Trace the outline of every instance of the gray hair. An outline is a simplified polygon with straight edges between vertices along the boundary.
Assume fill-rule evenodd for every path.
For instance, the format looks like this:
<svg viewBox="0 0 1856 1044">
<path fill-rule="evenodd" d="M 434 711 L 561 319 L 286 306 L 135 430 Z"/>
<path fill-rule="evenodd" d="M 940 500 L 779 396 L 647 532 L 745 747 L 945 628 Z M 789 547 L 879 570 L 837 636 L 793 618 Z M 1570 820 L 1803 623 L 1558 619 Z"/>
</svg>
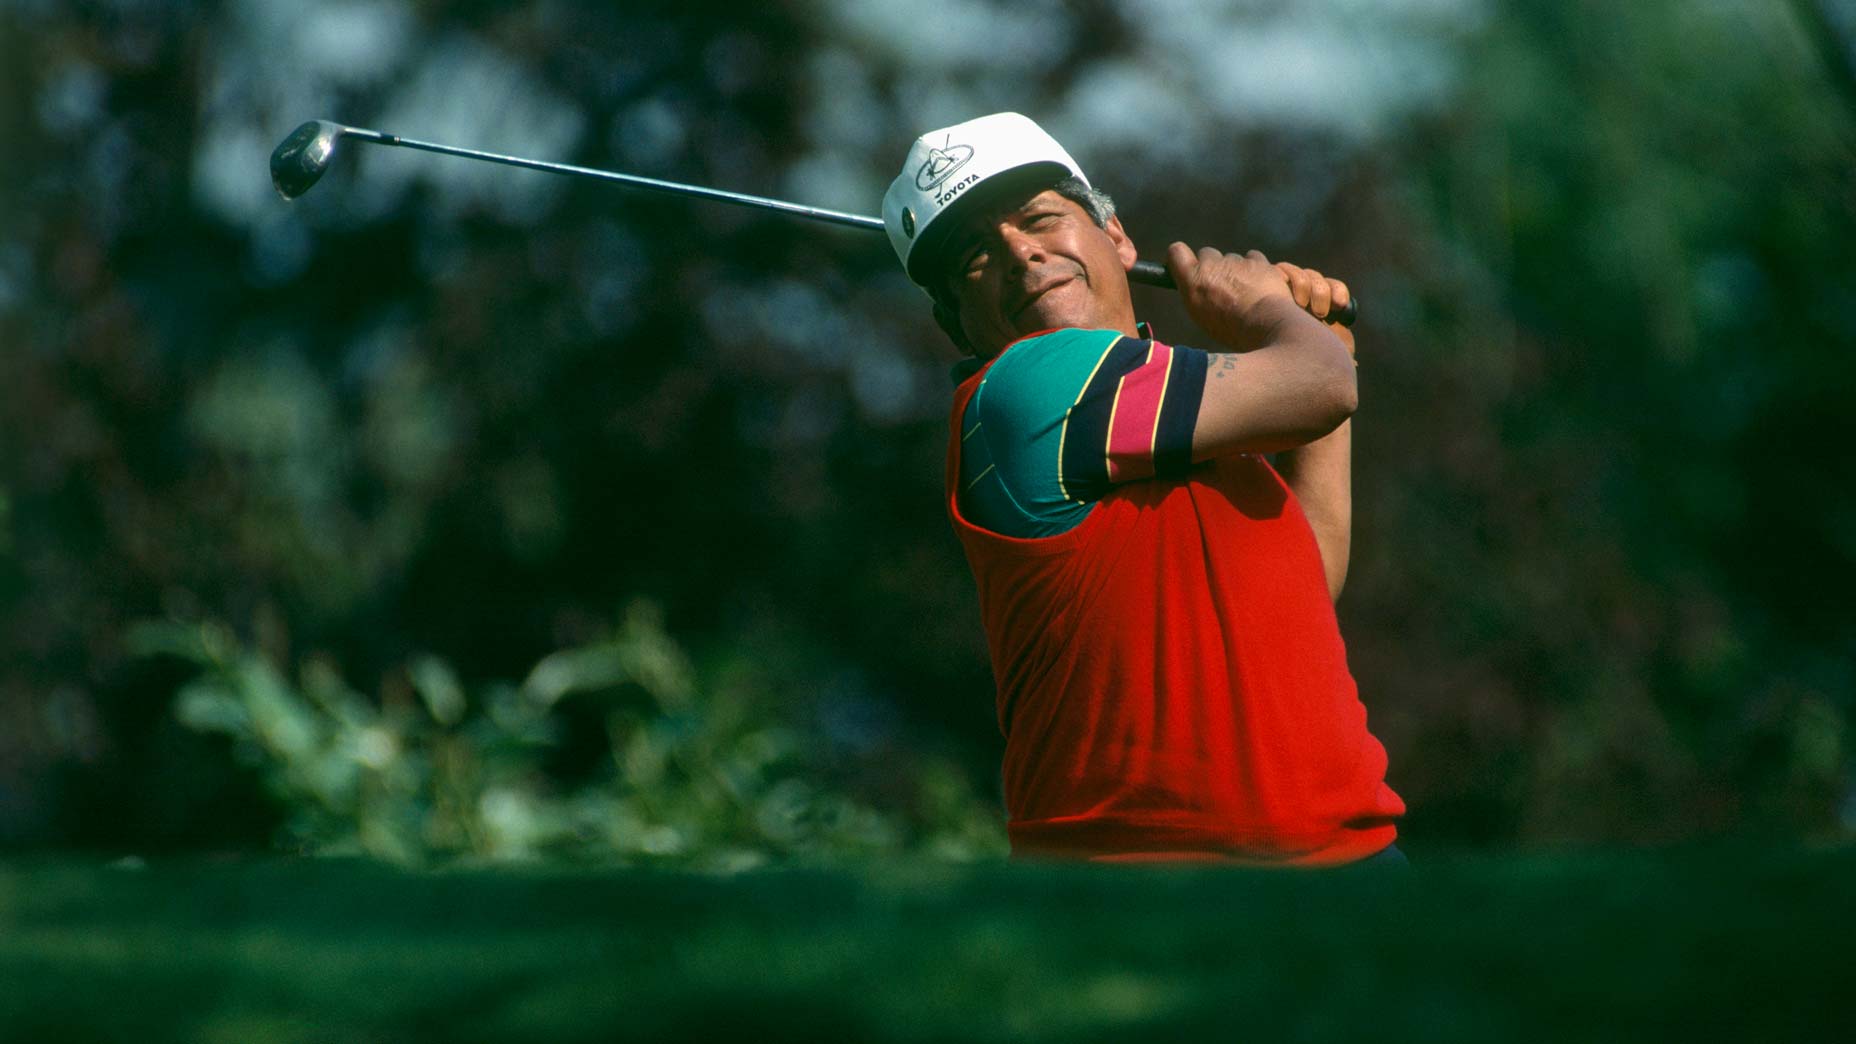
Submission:
<svg viewBox="0 0 1856 1044">
<path fill-rule="evenodd" d="M 1068 176 L 1054 184 L 1051 189 L 1084 209 L 1098 226 L 1105 228 L 1109 220 L 1115 216 L 1115 203 L 1108 194 L 1085 183 L 1080 177 Z"/>
</svg>

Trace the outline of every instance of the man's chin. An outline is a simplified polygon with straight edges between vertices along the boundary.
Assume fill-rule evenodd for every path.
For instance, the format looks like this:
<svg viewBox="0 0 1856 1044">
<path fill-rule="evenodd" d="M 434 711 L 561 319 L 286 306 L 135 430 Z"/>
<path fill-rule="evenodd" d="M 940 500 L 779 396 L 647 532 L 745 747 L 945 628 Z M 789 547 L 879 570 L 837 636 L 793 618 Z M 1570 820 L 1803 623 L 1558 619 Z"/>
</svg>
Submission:
<svg viewBox="0 0 1856 1044">
<path fill-rule="evenodd" d="M 1088 327 L 1091 323 L 1091 313 L 1086 284 L 1079 278 L 1050 289 L 1017 313 L 1013 324 L 1021 336 L 1043 330 L 1076 327 Z"/>
</svg>

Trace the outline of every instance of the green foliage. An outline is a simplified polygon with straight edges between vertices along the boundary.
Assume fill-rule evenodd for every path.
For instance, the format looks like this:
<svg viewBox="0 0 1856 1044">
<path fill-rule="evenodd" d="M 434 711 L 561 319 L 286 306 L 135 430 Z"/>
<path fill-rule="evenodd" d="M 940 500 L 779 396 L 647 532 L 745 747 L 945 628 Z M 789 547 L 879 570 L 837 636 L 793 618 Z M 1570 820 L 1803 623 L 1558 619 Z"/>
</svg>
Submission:
<svg viewBox="0 0 1856 1044">
<path fill-rule="evenodd" d="M 706 684 L 650 608 L 639 605 L 607 639 L 553 653 L 537 663 L 520 684 L 494 683 L 469 691 L 445 660 L 426 654 L 406 664 L 403 681 L 377 701 L 352 690 L 327 658 L 309 658 L 291 679 L 265 654 L 239 644 L 224 627 L 163 622 L 138 625 L 130 639 L 140 655 L 178 658 L 197 672 L 179 688 L 173 711 L 188 728 L 229 737 L 236 758 L 255 767 L 289 816 L 280 843 L 292 850 L 322 854 L 364 854 L 404 864 L 549 858 L 741 870 L 774 859 L 865 856 L 913 851 L 959 861 L 1003 854 L 1000 816 L 973 796 L 958 773 L 930 758 L 913 759 L 918 779 L 906 807 L 882 810 L 831 784 L 819 758 L 807 757 L 807 738 L 760 705 L 750 677 Z M 562 769 L 562 751 L 590 744 L 598 751 L 593 764 Z"/>
</svg>

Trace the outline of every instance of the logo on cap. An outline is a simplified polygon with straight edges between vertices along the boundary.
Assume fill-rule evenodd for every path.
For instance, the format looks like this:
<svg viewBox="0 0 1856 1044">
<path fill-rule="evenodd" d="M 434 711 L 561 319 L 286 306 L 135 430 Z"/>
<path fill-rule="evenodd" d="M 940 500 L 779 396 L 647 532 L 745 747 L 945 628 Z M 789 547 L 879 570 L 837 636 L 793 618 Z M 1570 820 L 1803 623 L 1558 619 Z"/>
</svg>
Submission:
<svg viewBox="0 0 1856 1044">
<path fill-rule="evenodd" d="M 957 170 L 971 159 L 974 151 L 971 146 L 962 144 L 941 148 L 930 147 L 928 158 L 918 170 L 915 180 L 917 187 L 924 192 L 932 191 L 944 182 Z"/>
</svg>

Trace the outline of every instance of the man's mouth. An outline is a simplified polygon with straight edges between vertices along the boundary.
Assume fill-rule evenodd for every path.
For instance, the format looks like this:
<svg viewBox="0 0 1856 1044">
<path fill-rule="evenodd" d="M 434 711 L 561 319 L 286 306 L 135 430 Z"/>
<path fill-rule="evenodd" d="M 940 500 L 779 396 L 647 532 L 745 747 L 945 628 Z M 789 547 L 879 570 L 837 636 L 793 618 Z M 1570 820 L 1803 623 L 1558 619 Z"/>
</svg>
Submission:
<svg viewBox="0 0 1856 1044">
<path fill-rule="evenodd" d="M 1035 303 L 1046 293 L 1073 280 L 1078 276 L 1074 273 L 1066 273 L 1053 278 L 1041 281 L 1035 288 L 1023 292 L 1021 299 L 1012 309 L 1010 315 L 1015 318 Z"/>
</svg>

